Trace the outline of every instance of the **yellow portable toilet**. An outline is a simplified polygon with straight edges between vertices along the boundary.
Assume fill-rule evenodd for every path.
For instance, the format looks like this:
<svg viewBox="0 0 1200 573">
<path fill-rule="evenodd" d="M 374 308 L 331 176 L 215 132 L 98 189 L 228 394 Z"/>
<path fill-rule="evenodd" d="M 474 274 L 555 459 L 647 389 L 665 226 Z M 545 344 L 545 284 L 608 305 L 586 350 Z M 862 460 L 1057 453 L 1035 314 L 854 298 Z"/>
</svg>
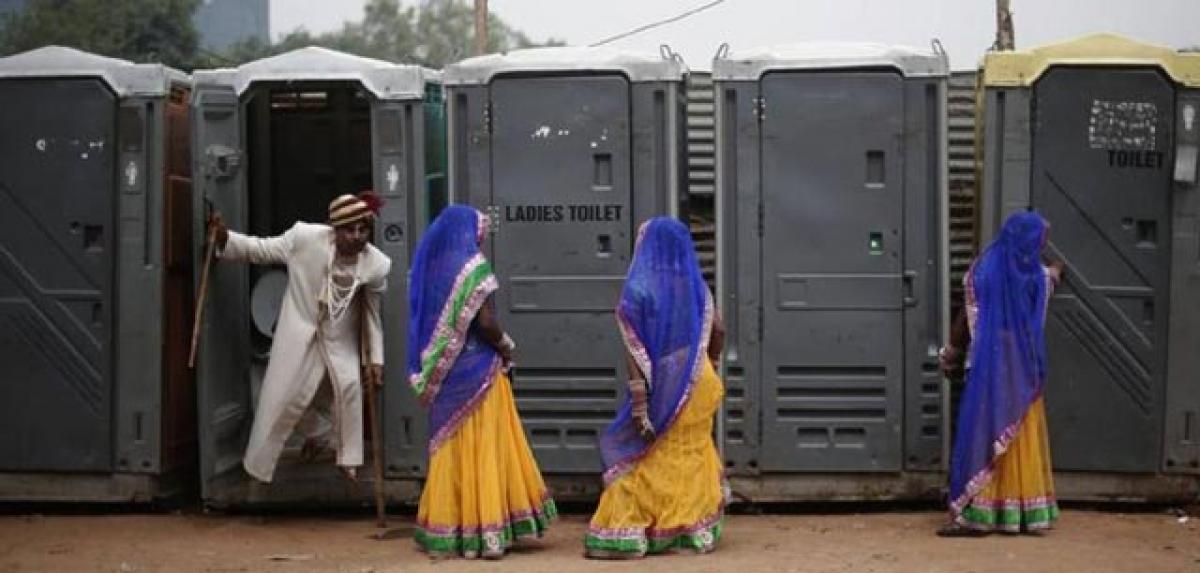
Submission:
<svg viewBox="0 0 1200 573">
<path fill-rule="evenodd" d="M 1197 187 L 1197 151 L 1200 140 L 1200 54 L 1188 54 L 1108 34 L 1098 34 L 1023 51 L 990 53 L 984 59 L 981 80 L 981 238 L 986 242 L 1010 213 L 1032 207 L 1051 222 L 1049 254 L 1066 262 L 1068 271 L 1051 304 L 1045 332 L 1050 360 L 1046 394 L 1054 467 L 1059 473 L 1060 498 L 1126 497 L 1164 499 L 1195 495 L 1200 473 L 1200 387 L 1194 379 L 1200 365 L 1194 342 L 1200 339 L 1200 237 L 1200 191 Z"/>
</svg>

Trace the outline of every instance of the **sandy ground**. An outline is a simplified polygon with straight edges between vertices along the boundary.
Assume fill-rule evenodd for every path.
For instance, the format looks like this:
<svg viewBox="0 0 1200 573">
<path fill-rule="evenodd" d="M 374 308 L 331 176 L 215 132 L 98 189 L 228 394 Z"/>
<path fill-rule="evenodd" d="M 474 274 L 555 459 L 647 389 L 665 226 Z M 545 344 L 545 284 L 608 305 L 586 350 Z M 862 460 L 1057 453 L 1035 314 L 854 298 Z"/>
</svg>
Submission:
<svg viewBox="0 0 1200 573">
<path fill-rule="evenodd" d="M 589 571 L 858 571 L 871 572 L 912 571 L 965 573 L 995 571 L 1113 571 L 1142 573 L 1176 571 L 1200 572 L 1200 518 L 1183 519 L 1165 512 L 1127 513 L 1067 510 L 1057 529 L 1042 536 L 993 536 L 981 539 L 940 539 L 932 534 L 943 514 L 931 511 L 820 515 L 735 515 L 728 517 L 726 535 L 712 556 L 672 555 L 647 558 L 637 563 L 588 561 L 581 557 L 581 542 L 587 515 L 565 515 L 544 539 L 527 542 L 502 561 L 430 560 L 413 547 L 411 516 L 394 517 L 386 539 L 377 541 L 370 517 L 359 515 L 256 516 L 185 513 L 118 515 L 8 515 L 0 517 L 0 572 L 34 571 L 187 572 L 345 572 L 492 571 L 574 573 Z"/>
</svg>

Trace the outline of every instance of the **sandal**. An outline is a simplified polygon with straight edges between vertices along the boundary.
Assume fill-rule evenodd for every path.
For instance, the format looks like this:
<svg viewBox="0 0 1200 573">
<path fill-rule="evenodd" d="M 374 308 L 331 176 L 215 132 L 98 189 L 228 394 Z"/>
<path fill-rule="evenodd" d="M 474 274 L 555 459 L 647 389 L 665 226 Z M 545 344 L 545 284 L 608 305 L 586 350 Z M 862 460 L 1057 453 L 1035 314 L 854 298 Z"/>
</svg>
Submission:
<svg viewBox="0 0 1200 573">
<path fill-rule="evenodd" d="M 945 523 L 936 530 L 936 535 L 940 537 L 982 537 L 987 536 L 988 532 L 967 527 L 957 523 Z"/>
</svg>

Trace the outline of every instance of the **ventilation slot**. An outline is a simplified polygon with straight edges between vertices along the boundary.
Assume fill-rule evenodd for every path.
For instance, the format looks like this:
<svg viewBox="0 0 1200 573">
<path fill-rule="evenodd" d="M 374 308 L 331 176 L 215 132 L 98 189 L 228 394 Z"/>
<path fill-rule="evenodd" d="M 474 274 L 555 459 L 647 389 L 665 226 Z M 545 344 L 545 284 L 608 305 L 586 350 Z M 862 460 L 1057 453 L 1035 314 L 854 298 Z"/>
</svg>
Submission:
<svg viewBox="0 0 1200 573">
<path fill-rule="evenodd" d="M 544 429 L 540 428 L 531 430 L 530 435 L 533 447 L 555 447 L 560 445 L 560 431 L 553 429 Z"/>
<path fill-rule="evenodd" d="M 801 422 L 826 421 L 858 420 L 874 422 L 884 422 L 886 417 L 886 412 L 884 408 L 851 408 L 837 407 L 823 408 L 810 407 L 806 408 L 782 408 L 777 410 L 778 418 L 783 421 Z"/>
<path fill-rule="evenodd" d="M 616 381 L 616 370 L 611 368 L 553 368 L 521 367 L 515 372 L 521 381 L 543 381 L 591 380 L 609 383 Z"/>
<path fill-rule="evenodd" d="M 552 422 L 575 421 L 599 421 L 606 422 L 611 420 L 615 414 L 612 409 L 582 410 L 568 410 L 556 409 L 549 411 L 522 410 L 521 417 L 527 422 Z"/>
<path fill-rule="evenodd" d="M 514 389 L 514 396 L 520 400 L 609 400 L 616 399 L 617 393 L 615 389 L 583 389 L 579 390 L 567 389 L 532 388 L 517 385 Z"/>
<path fill-rule="evenodd" d="M 812 378 L 817 379 L 840 378 L 870 378 L 883 379 L 886 374 L 886 368 L 881 366 L 785 366 L 778 367 L 777 372 L 781 378 Z"/>
<path fill-rule="evenodd" d="M 853 448 L 860 448 L 865 447 L 867 433 L 865 428 L 859 427 L 839 427 L 833 429 L 833 440 L 836 447 Z"/>
<path fill-rule="evenodd" d="M 887 395 L 884 387 L 851 387 L 847 388 L 829 387 L 779 387 L 776 395 L 781 398 L 817 399 L 832 398 L 874 398 L 883 399 Z"/>
</svg>

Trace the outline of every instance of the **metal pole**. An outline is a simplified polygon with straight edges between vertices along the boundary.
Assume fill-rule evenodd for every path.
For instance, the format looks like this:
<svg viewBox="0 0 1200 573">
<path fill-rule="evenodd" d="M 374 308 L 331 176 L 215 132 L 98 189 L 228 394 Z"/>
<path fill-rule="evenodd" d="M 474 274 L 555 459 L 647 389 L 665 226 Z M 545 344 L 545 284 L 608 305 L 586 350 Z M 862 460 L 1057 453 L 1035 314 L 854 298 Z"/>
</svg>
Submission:
<svg viewBox="0 0 1200 573">
<path fill-rule="evenodd" d="M 487 0 L 474 0 L 475 30 L 475 51 L 476 55 L 483 55 L 487 53 L 488 39 L 488 28 L 487 17 L 488 11 Z"/>
<path fill-rule="evenodd" d="M 1015 49 L 1015 34 L 1010 6 L 1010 0 L 996 0 L 996 35 L 994 49 L 1000 51 L 1010 51 Z"/>
</svg>

